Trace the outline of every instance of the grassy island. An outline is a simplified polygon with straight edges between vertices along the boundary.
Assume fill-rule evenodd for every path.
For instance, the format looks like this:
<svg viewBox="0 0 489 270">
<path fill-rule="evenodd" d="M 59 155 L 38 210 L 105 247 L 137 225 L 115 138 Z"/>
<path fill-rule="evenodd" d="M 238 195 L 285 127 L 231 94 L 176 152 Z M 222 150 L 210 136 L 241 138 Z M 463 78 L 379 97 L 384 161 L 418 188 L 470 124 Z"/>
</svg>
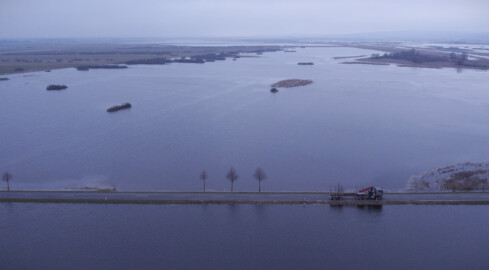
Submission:
<svg viewBox="0 0 489 270">
<path fill-rule="evenodd" d="M 293 87 L 304 86 L 313 83 L 313 81 L 311 80 L 292 79 L 291 79 L 287 80 L 283 80 L 271 85 L 273 87 L 280 87 L 289 88 Z"/>
<path fill-rule="evenodd" d="M 45 89 L 49 91 L 56 90 L 63 90 L 69 88 L 65 85 L 50 85 Z"/>
<path fill-rule="evenodd" d="M 107 112 L 115 112 L 120 110 L 127 109 L 131 108 L 133 106 L 129 103 L 124 103 L 126 104 L 118 105 L 108 108 L 110 109 L 107 109 Z"/>
</svg>

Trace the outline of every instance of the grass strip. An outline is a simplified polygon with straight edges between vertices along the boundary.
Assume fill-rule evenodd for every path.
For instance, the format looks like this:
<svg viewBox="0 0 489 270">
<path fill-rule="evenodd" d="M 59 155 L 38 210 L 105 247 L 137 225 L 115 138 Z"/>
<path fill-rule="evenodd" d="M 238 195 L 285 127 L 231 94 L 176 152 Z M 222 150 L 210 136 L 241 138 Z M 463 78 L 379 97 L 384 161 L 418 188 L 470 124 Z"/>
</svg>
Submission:
<svg viewBox="0 0 489 270">
<path fill-rule="evenodd" d="M 0 198 L 0 203 L 70 203 L 93 204 L 232 204 L 276 204 L 274 205 L 280 204 L 284 205 L 291 204 L 318 205 L 347 206 L 371 206 L 394 205 L 489 205 L 489 201 L 463 200 L 409 200 L 387 201 L 358 201 L 346 200 L 342 201 L 320 200 L 144 200 L 98 199 L 68 199 L 64 198 L 60 199 L 40 199 L 18 198 Z"/>
</svg>

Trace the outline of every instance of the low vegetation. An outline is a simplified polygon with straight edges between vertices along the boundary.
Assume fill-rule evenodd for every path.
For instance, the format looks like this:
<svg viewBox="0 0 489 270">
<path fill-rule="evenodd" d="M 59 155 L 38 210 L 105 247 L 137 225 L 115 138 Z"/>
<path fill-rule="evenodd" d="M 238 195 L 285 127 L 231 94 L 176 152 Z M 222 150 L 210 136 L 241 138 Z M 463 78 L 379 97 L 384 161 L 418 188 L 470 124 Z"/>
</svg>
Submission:
<svg viewBox="0 0 489 270">
<path fill-rule="evenodd" d="M 125 64 L 132 65 L 142 64 L 149 65 L 162 65 L 167 64 L 173 62 L 169 59 L 160 57 L 160 58 L 141 59 L 126 61 Z"/>
<path fill-rule="evenodd" d="M 77 70 L 82 71 L 87 71 L 91 69 L 124 69 L 128 68 L 127 66 L 123 65 L 86 65 L 84 66 L 79 66 L 78 65 Z"/>
<path fill-rule="evenodd" d="M 453 174 L 449 179 L 441 179 L 438 181 L 436 183 L 439 189 L 444 190 L 460 191 L 464 191 L 483 190 L 481 191 L 489 190 L 489 184 L 487 178 L 479 178 L 480 172 L 474 171 L 476 172 L 461 172 Z"/>
<path fill-rule="evenodd" d="M 489 163 L 485 162 L 479 163 L 465 163 L 452 165 L 429 171 L 421 175 L 413 177 L 409 180 L 409 189 L 419 191 L 485 191 L 489 190 Z"/>
<path fill-rule="evenodd" d="M 482 179 L 475 177 L 471 177 L 472 172 L 465 172 L 454 176 L 453 178 L 445 179 L 440 179 L 435 182 L 435 186 L 432 186 L 430 182 L 424 180 L 411 182 L 410 189 L 418 191 L 431 191 L 435 190 L 446 191 L 485 191 L 489 190 L 488 179 Z"/>
<path fill-rule="evenodd" d="M 161 65 L 173 63 L 191 63 L 202 64 L 207 62 L 211 62 L 220 61 L 226 60 L 226 58 L 232 58 L 234 59 L 239 58 L 238 51 L 233 53 L 212 53 L 199 55 L 195 55 L 187 57 L 171 58 L 166 58 L 162 57 L 142 59 L 127 61 L 126 64 L 135 65 L 139 64 L 154 65 Z"/>
<path fill-rule="evenodd" d="M 0 81 L 5 81 L 9 80 L 9 78 L 0 78 Z"/>
<path fill-rule="evenodd" d="M 252 56 L 244 56 L 240 54 L 260 54 L 264 52 L 280 51 L 283 47 L 274 45 L 248 46 L 172 46 L 164 44 L 129 44 L 116 42 L 103 44 L 68 41 L 55 46 L 48 41 L 38 40 L 34 42 L 14 41 L 0 45 L 4 53 L 0 53 L 0 75 L 37 71 L 42 71 L 66 68 L 80 68 L 85 71 L 88 65 L 90 70 L 95 66 L 130 64 L 157 64 L 180 63 L 199 63 L 212 62 L 229 58 L 236 59 L 242 57 L 254 57 Z"/>
</svg>

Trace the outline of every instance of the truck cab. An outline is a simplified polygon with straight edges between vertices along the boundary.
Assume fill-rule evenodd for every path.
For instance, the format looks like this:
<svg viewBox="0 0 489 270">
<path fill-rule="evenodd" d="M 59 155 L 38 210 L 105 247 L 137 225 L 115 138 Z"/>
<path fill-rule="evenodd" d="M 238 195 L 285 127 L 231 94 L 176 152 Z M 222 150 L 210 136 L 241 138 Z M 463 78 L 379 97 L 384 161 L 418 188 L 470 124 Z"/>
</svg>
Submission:
<svg viewBox="0 0 489 270">
<path fill-rule="evenodd" d="M 383 190 L 382 188 L 368 187 L 358 191 L 356 194 L 356 199 L 359 200 L 382 200 L 383 198 Z"/>
</svg>

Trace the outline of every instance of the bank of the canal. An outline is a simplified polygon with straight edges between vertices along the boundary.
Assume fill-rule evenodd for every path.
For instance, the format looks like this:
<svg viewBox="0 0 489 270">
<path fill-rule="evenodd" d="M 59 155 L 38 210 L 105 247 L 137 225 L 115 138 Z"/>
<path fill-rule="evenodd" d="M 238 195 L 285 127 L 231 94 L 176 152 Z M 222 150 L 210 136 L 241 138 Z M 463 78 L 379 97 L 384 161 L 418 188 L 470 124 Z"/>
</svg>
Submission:
<svg viewBox="0 0 489 270">
<path fill-rule="evenodd" d="M 111 204 L 316 204 L 361 206 L 366 205 L 402 205 L 406 204 L 421 205 L 489 205 L 489 192 L 451 193 L 386 193 L 382 201 L 374 201 L 347 199 L 334 201 L 330 200 L 329 192 L 268 192 L 264 193 L 246 192 L 165 192 L 90 192 L 50 191 L 17 191 L 11 192 L 1 191 L 0 196 L 0 202 L 50 203 L 88 203 Z"/>
</svg>

